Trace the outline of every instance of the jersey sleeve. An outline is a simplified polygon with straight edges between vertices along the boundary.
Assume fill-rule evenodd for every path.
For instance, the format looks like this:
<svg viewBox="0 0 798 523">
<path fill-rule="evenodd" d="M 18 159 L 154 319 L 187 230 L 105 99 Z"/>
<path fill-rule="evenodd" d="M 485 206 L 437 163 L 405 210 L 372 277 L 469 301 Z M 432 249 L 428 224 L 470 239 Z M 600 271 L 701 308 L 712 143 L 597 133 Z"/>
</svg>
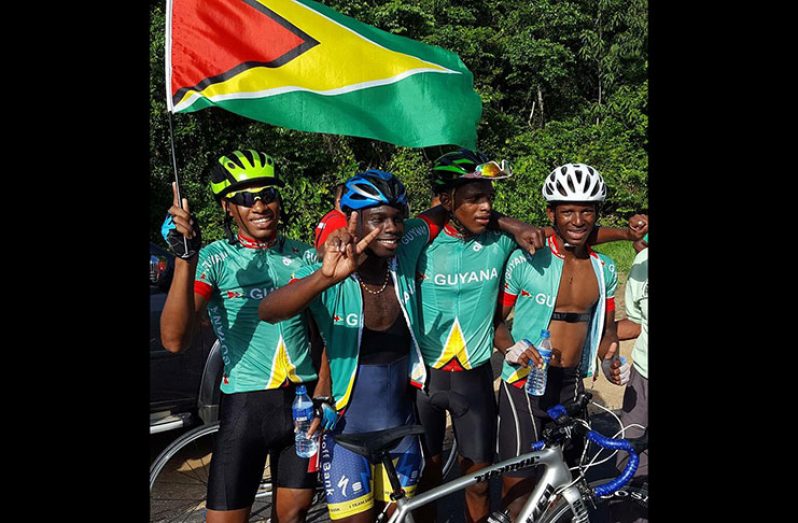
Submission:
<svg viewBox="0 0 798 523">
<path fill-rule="evenodd" d="M 218 280 L 218 276 L 217 272 L 214 268 L 215 266 L 209 263 L 209 259 L 210 249 L 205 248 L 200 250 L 198 257 L 198 261 L 195 273 L 194 290 L 195 294 L 201 295 L 206 301 L 210 300 L 214 288 L 217 287 Z"/>
<path fill-rule="evenodd" d="M 513 307 L 520 291 L 520 268 L 526 259 L 524 251 L 520 249 L 516 249 L 510 256 L 505 267 L 504 278 L 504 283 L 499 295 L 499 301 L 503 307 Z"/>
<path fill-rule="evenodd" d="M 423 218 L 415 218 L 406 221 L 404 233 L 400 241 L 400 254 L 408 263 L 407 267 L 414 267 L 424 247 L 430 242 L 431 234 L 429 223 Z"/>
<path fill-rule="evenodd" d="M 625 309 L 627 318 L 635 323 L 640 324 L 643 322 L 642 311 L 639 305 L 639 296 L 635 296 L 635 291 L 640 289 L 640 286 L 635 285 L 633 282 L 641 279 L 637 273 L 641 265 L 633 263 L 626 285 L 625 294 Z"/>
<path fill-rule="evenodd" d="M 512 236 L 505 232 L 501 231 L 498 242 L 504 252 L 504 256 L 505 260 L 512 254 L 514 250 L 518 248 L 517 244 Z"/>
<path fill-rule="evenodd" d="M 429 229 L 429 237 L 427 243 L 431 243 L 438 235 L 441 231 L 443 229 L 436 224 L 429 218 L 422 214 L 417 217 L 423 220 L 427 225 Z"/>
<path fill-rule="evenodd" d="M 604 256 L 601 257 L 603 265 L 606 291 L 606 308 L 607 312 L 615 311 L 615 291 L 616 293 L 618 279 L 617 274 L 617 270 L 614 262 L 611 258 Z"/>
<path fill-rule="evenodd" d="M 303 256 L 303 260 L 305 263 L 294 272 L 291 276 L 289 283 L 291 283 L 297 280 L 307 277 L 313 273 L 321 267 L 321 262 L 316 262 L 308 263 L 308 259 Z"/>
</svg>

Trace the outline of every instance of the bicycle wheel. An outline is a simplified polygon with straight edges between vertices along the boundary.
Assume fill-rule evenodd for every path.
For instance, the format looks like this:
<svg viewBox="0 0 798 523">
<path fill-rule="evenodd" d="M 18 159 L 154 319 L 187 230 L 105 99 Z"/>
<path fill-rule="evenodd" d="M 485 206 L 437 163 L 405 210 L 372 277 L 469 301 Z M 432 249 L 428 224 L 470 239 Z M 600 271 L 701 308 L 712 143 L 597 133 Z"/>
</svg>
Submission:
<svg viewBox="0 0 798 523">
<path fill-rule="evenodd" d="M 205 522 L 205 505 L 210 461 L 219 423 L 200 426 L 187 432 L 173 442 L 155 459 L 150 469 L 150 523 L 163 523 L 175 521 L 188 522 Z M 268 457 L 264 474 L 253 505 L 249 522 L 267 522 L 271 515 L 271 500 L 272 490 L 270 465 Z"/>
<path fill-rule="evenodd" d="M 648 488 L 646 479 L 638 478 L 611 495 L 595 499 L 595 507 L 591 501 L 586 501 L 590 523 L 628 523 L 644 521 L 648 522 Z M 570 506 L 564 498 L 558 497 L 555 502 L 540 516 L 539 523 L 568 523 L 573 521 L 574 516 Z M 600 485 L 610 480 L 605 479 L 589 483 L 590 488 Z"/>
<path fill-rule="evenodd" d="M 456 438 L 452 434 L 452 443 L 449 449 L 443 448 L 444 459 L 444 463 L 442 471 L 442 478 L 446 479 L 449 473 L 457 462 L 458 444 Z"/>
</svg>

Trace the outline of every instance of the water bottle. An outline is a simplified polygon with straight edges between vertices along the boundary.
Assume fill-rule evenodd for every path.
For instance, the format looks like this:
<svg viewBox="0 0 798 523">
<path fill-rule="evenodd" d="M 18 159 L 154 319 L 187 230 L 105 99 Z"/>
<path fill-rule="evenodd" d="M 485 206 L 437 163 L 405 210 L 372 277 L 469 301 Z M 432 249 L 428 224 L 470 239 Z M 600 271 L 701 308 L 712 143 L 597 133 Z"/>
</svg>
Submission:
<svg viewBox="0 0 798 523">
<path fill-rule="evenodd" d="M 536 367 L 531 359 L 529 365 L 530 370 L 525 387 L 527 394 L 535 396 L 542 396 L 545 391 L 547 379 L 547 372 L 552 353 L 552 347 L 550 339 L 550 332 L 546 329 L 541 330 L 541 340 L 536 348 L 538 352 L 543 359 L 543 364 L 542 368 Z"/>
<path fill-rule="evenodd" d="M 293 402 L 292 407 L 293 418 L 295 429 L 295 446 L 296 452 L 299 457 L 308 458 L 314 455 L 318 449 L 318 441 L 316 435 L 310 438 L 306 435 L 314 416 L 313 402 L 307 394 L 305 385 L 298 385 L 296 388 L 296 396 Z"/>
</svg>

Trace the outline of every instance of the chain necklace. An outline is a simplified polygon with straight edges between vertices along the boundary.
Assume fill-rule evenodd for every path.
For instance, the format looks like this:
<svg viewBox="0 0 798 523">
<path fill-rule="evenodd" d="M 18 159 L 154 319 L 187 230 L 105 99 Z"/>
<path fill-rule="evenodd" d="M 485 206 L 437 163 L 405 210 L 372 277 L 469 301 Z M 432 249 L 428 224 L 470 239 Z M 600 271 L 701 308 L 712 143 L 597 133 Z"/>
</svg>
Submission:
<svg viewBox="0 0 798 523">
<path fill-rule="evenodd" d="M 382 293 L 386 288 L 389 281 L 389 272 L 386 266 L 385 274 L 385 278 L 382 285 L 378 291 L 373 291 L 366 287 L 366 284 L 363 282 L 362 277 L 358 272 L 360 286 L 368 293 L 374 295 L 378 295 Z"/>
</svg>

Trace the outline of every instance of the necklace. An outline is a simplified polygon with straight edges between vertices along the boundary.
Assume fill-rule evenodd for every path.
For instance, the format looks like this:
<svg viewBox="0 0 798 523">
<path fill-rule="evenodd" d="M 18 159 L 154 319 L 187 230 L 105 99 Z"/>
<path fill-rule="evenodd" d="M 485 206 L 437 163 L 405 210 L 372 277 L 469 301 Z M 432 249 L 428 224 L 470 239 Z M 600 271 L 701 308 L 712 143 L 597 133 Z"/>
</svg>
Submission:
<svg viewBox="0 0 798 523">
<path fill-rule="evenodd" d="M 358 272 L 360 286 L 368 293 L 374 295 L 378 295 L 382 293 L 386 288 L 389 281 L 389 272 L 386 267 L 385 273 L 385 277 L 384 281 L 382 285 L 378 291 L 373 291 L 366 287 L 366 284 L 362 281 L 362 277 Z"/>
</svg>

